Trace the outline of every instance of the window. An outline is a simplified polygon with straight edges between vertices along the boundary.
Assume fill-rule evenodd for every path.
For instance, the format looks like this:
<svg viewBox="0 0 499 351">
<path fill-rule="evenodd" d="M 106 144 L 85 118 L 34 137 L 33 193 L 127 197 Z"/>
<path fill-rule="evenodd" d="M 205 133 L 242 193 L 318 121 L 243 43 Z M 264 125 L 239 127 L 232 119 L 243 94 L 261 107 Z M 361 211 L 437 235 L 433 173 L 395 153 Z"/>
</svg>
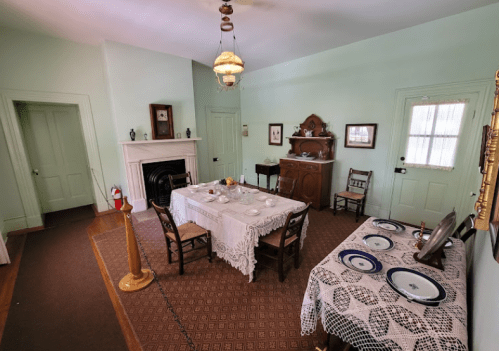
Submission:
<svg viewBox="0 0 499 351">
<path fill-rule="evenodd" d="M 466 104 L 465 100 L 452 102 L 417 104 L 413 105 L 408 139 L 405 158 L 405 165 L 408 166 L 452 170 L 458 142 L 458 138 L 461 127 L 464 111 Z"/>
</svg>

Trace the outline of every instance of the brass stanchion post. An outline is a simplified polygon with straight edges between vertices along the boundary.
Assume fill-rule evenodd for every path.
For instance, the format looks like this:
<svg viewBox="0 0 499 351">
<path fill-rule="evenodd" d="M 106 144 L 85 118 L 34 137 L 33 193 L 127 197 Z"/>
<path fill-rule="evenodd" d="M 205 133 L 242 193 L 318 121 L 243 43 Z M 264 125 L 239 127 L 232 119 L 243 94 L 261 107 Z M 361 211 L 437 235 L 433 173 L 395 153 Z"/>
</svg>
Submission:
<svg viewBox="0 0 499 351">
<path fill-rule="evenodd" d="M 123 277 L 119 283 L 119 287 L 122 291 L 131 292 L 140 290 L 148 286 L 154 279 L 152 272 L 146 269 L 142 271 L 141 264 L 140 255 L 130 216 L 131 210 L 134 208 L 128 203 L 126 195 L 124 198 L 124 203 L 121 210 L 124 214 L 125 218 L 127 244 L 128 260 L 130 273 Z"/>
</svg>

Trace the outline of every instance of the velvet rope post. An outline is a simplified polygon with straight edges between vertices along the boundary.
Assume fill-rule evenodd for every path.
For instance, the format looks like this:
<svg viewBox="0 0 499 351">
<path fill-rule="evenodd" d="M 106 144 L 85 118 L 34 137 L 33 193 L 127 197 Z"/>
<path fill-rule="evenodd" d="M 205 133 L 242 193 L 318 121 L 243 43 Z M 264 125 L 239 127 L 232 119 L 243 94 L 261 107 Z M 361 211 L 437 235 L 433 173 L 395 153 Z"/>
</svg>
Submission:
<svg viewBox="0 0 499 351">
<path fill-rule="evenodd" d="M 140 290 L 148 286 L 154 279 L 152 272 L 149 270 L 142 270 L 140 256 L 132 222 L 130 214 L 133 207 L 128 203 L 126 195 L 124 198 L 124 204 L 121 209 L 125 217 L 126 230 L 127 244 L 128 260 L 130 272 L 129 274 L 122 278 L 119 284 L 119 288 L 123 291 L 132 292 Z"/>
</svg>

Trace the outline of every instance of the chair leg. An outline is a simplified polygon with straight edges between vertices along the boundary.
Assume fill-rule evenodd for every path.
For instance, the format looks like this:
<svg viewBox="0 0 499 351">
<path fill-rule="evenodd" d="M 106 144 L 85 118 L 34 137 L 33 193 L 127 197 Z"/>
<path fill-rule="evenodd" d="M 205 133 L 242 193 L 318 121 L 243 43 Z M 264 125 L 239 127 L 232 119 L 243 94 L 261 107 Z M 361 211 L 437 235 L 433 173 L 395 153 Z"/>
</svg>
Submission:
<svg viewBox="0 0 499 351">
<path fill-rule="evenodd" d="M 183 248 L 181 243 L 179 244 L 181 245 L 177 244 L 178 248 L 178 252 L 179 268 L 179 275 L 183 275 L 184 273 L 184 265 Z"/>
<path fill-rule="evenodd" d="M 295 250 L 294 265 L 296 269 L 298 269 L 300 264 L 299 262 L 300 244 L 298 240 L 294 245 L 296 246 Z"/>
<path fill-rule="evenodd" d="M 169 264 L 173 263 L 172 262 L 171 253 L 171 243 L 169 238 L 166 238 L 167 254 L 168 265 Z"/>
<path fill-rule="evenodd" d="M 284 281 L 284 273 L 283 269 L 284 259 L 284 250 L 282 247 L 280 250 L 279 248 L 278 259 L 278 267 L 279 281 L 282 282 Z"/>
<path fill-rule="evenodd" d="M 337 199 L 337 194 L 335 194 L 334 197 L 333 213 L 333 215 L 336 215 Z"/>
<path fill-rule="evenodd" d="M 206 246 L 207 244 L 207 250 L 208 257 L 210 264 L 212 261 L 212 246 L 211 235 L 211 231 L 208 230 L 207 233 L 207 241 Z"/>
<path fill-rule="evenodd" d="M 357 199 L 356 206 L 356 222 L 360 221 L 359 220 L 361 205 L 360 201 L 358 200 Z"/>
<path fill-rule="evenodd" d="M 362 208 L 361 215 L 364 216 L 365 214 L 365 206 L 366 202 L 365 197 L 362 201 Z"/>
</svg>

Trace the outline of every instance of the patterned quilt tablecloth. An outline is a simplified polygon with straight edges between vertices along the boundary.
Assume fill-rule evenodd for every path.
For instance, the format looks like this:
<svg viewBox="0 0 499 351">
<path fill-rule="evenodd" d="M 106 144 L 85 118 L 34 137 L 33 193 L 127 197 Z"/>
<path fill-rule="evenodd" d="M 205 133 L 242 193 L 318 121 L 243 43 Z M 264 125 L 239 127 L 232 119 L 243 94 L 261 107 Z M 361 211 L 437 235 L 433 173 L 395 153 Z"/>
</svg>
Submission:
<svg viewBox="0 0 499 351">
<path fill-rule="evenodd" d="M 422 350 L 463 351 L 467 349 L 466 265 L 464 243 L 460 240 L 452 238 L 453 246 L 445 250 L 444 271 L 439 270 L 416 262 L 413 257 L 416 240 L 412 234 L 416 228 L 406 226 L 406 231 L 399 234 L 383 230 L 374 226 L 371 221 L 376 218 L 371 217 L 325 258 L 311 271 L 302 306 L 301 317 L 302 335 L 314 332 L 319 318 L 328 333 L 334 334 L 361 350 Z M 420 272 L 434 279 L 446 289 L 447 297 L 438 307 L 430 307 L 414 302 L 410 302 L 392 289 L 386 281 L 386 272 L 393 267 L 406 267 Z M 383 268 L 379 274 L 363 274 L 345 267 L 338 258 L 338 253 L 346 249 L 357 249 L 371 254 L 381 261 Z M 372 251 L 361 241 L 365 235 L 378 233 L 390 237 L 396 246 L 390 251 Z"/>
<path fill-rule="evenodd" d="M 201 200 L 208 192 L 202 191 L 191 193 L 186 187 L 172 191 L 170 210 L 178 226 L 191 220 L 212 232 L 212 247 L 214 252 L 233 266 L 241 271 L 244 275 L 249 275 L 249 281 L 252 281 L 256 261 L 253 248 L 257 246 L 259 238 L 284 225 L 288 214 L 303 209 L 306 205 L 301 202 L 260 192 L 253 197 L 257 198 L 262 195 L 276 199 L 275 207 L 266 207 L 264 202 L 256 200 L 250 205 L 245 205 L 233 200 L 225 204 L 214 201 L 205 203 Z M 301 236 L 301 246 L 306 236 L 306 232 L 308 225 L 308 215 L 304 223 Z M 260 214 L 256 216 L 251 216 L 244 213 L 249 209 L 258 209 Z"/>
</svg>

